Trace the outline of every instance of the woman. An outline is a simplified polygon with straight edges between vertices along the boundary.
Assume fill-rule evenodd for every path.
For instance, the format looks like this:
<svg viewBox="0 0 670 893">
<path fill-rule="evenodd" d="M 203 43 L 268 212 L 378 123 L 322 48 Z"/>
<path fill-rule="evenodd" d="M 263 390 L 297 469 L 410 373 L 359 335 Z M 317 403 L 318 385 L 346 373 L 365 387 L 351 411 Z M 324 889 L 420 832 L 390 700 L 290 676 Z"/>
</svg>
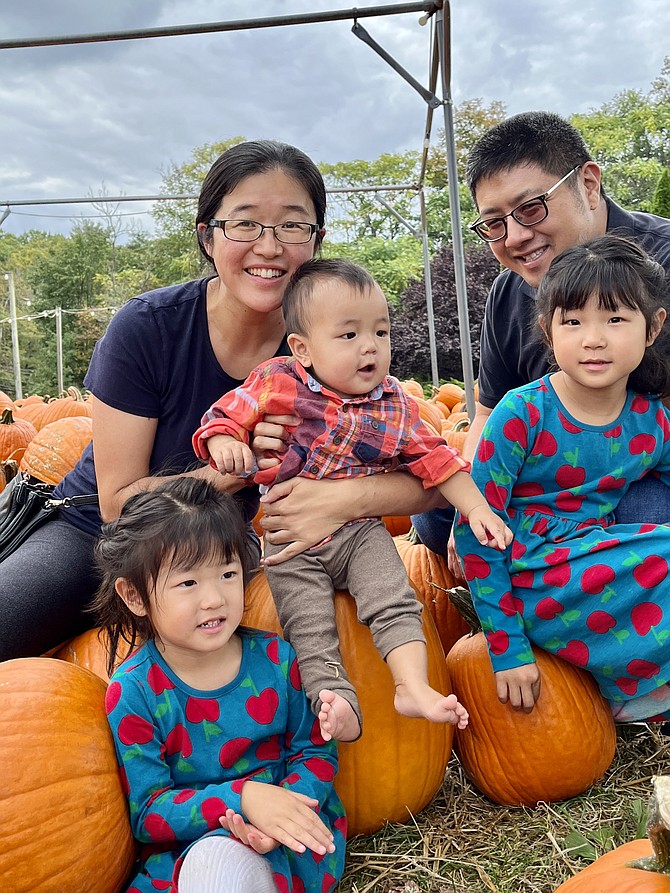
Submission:
<svg viewBox="0 0 670 893">
<path fill-rule="evenodd" d="M 217 159 L 204 180 L 198 202 L 196 225 L 199 248 L 214 268 L 213 276 L 156 290 L 130 300 L 114 317 L 96 347 L 84 382 L 93 394 L 93 443 L 55 491 L 59 497 L 98 491 L 100 507 L 70 508 L 37 530 L 16 552 L 0 564 L 2 619 L 0 626 L 0 660 L 41 653 L 92 625 L 86 609 L 98 584 L 92 550 L 102 520 L 115 519 L 126 498 L 175 474 L 206 478 L 222 489 L 239 493 L 248 523 L 258 509 L 258 490 L 195 462 L 190 439 L 206 409 L 223 393 L 239 385 L 256 365 L 272 356 L 288 354 L 281 309 L 284 288 L 294 270 L 318 251 L 324 234 L 326 195 L 322 178 L 313 161 L 295 147 L 271 141 L 251 141 L 232 146 Z M 407 475 L 398 474 L 348 481 L 288 481 L 263 496 L 270 542 L 292 544 L 273 561 L 282 560 L 323 539 L 348 521 L 363 516 L 422 511 L 431 506 L 420 484 Z M 256 427 L 253 447 L 256 454 L 281 448 L 287 418 L 277 418 Z M 250 547 L 258 550 L 258 542 L 250 528 Z"/>
</svg>

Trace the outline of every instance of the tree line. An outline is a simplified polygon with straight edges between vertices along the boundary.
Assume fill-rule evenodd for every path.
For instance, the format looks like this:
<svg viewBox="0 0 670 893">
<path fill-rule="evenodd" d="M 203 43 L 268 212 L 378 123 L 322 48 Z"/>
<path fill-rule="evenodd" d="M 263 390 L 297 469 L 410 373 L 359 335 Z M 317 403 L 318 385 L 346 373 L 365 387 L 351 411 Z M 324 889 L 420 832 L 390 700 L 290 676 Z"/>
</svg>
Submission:
<svg viewBox="0 0 670 893">
<path fill-rule="evenodd" d="M 103 189 L 94 205 L 100 221 L 78 220 L 67 237 L 34 230 L 19 236 L 0 232 L 0 272 L 12 271 L 16 299 L 23 393 L 55 394 L 57 345 L 53 309 L 62 308 L 62 363 L 64 384 L 81 386 L 94 344 L 102 334 L 113 311 L 131 297 L 149 289 L 205 275 L 194 234 L 195 200 L 166 200 L 153 205 L 154 235 L 134 225 L 127 228 L 119 206 L 106 201 Z M 422 242 L 404 223 L 420 232 L 421 220 L 416 189 L 381 192 L 384 203 L 359 187 L 389 187 L 419 183 L 422 158 L 420 152 L 386 153 L 371 161 L 361 160 L 318 165 L 331 192 L 324 255 L 347 257 L 366 266 L 380 282 L 393 308 L 393 373 L 399 376 L 430 380 Z M 599 108 L 571 117 L 603 171 L 603 182 L 608 195 L 629 210 L 650 211 L 670 218 L 670 55 L 648 91 L 624 90 Z M 440 378 L 462 378 L 452 250 L 445 139 L 443 131 L 428 154 L 424 188 Z M 455 141 L 475 375 L 478 358 L 478 336 L 486 293 L 499 269 L 491 253 L 466 227 L 477 215 L 465 183 L 465 163 L 472 144 L 491 126 L 508 117 L 504 102 L 465 101 L 455 112 Z M 190 159 L 163 171 L 162 194 L 197 194 L 206 171 L 222 151 L 245 138 L 239 136 L 195 148 Z M 0 390 L 14 394 L 14 376 L 6 278 L 0 277 Z"/>
</svg>

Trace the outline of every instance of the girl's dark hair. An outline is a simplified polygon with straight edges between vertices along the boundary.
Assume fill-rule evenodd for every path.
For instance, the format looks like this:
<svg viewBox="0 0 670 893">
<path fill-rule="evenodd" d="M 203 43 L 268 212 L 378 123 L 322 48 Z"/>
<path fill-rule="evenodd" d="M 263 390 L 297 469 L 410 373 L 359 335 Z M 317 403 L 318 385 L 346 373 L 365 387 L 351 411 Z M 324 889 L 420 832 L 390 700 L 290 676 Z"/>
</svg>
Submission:
<svg viewBox="0 0 670 893">
<path fill-rule="evenodd" d="M 214 218 L 224 197 L 236 188 L 247 177 L 279 169 L 300 184 L 308 192 L 316 212 L 316 222 L 320 229 L 324 227 L 327 198 L 323 178 L 315 163 L 302 151 L 288 144 L 269 140 L 259 140 L 240 143 L 231 147 L 221 154 L 211 167 L 202 184 L 200 192 L 195 224 L 200 251 L 208 262 L 214 264 L 207 247 L 211 241 L 213 228 L 209 226 L 209 220 Z M 315 239 L 315 250 L 319 250 L 322 240 L 322 234 L 317 231 Z M 203 232 L 196 229 L 200 223 L 208 224 Z"/>
<path fill-rule="evenodd" d="M 95 549 L 95 560 L 103 578 L 91 608 L 109 637 L 108 673 L 112 674 L 121 640 L 128 643 L 128 653 L 154 636 L 155 630 L 149 615 L 138 617 L 127 606 L 115 590 L 116 579 L 125 578 L 148 611 L 160 571 L 168 567 L 193 567 L 211 560 L 227 563 L 236 559 L 242 563 L 245 583 L 252 568 L 245 524 L 234 499 L 205 480 L 183 476 L 170 479 L 151 490 L 134 495 L 126 501 L 117 520 L 103 525 Z"/>
<path fill-rule="evenodd" d="M 652 258 L 635 242 L 613 232 L 565 250 L 552 262 L 537 291 L 536 306 L 538 319 L 544 322 L 548 338 L 555 311 L 567 312 L 582 309 L 593 295 L 598 297 L 598 307 L 611 312 L 622 306 L 641 312 L 645 319 L 647 337 L 653 332 L 657 310 L 666 307 L 667 277 L 664 268 Z M 664 396 L 670 395 L 670 359 L 667 346 L 663 344 L 667 337 L 663 328 L 652 346 L 648 347 L 640 364 L 630 375 L 629 386 L 636 391 Z"/>
<path fill-rule="evenodd" d="M 320 258 L 307 261 L 298 267 L 292 275 L 286 288 L 282 304 L 282 309 L 287 334 L 295 333 L 305 335 L 309 333 L 309 303 L 313 293 L 315 284 L 320 281 L 333 280 L 345 283 L 361 292 L 378 287 L 374 277 L 364 268 L 347 260 L 336 258 Z"/>
</svg>

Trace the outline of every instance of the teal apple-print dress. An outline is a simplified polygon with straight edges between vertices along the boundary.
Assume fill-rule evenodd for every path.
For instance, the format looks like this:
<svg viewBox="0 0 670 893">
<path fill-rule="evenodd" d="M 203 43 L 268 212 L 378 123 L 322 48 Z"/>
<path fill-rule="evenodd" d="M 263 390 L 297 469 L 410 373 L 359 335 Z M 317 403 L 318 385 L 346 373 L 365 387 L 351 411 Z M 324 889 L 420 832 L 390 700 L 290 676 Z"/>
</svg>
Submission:
<svg viewBox="0 0 670 893">
<path fill-rule="evenodd" d="M 344 870 L 346 827 L 345 811 L 332 785 L 337 769 L 337 742 L 324 743 L 303 690 L 295 654 L 290 645 L 274 634 L 239 628 L 243 649 L 240 670 L 235 679 L 217 691 L 198 691 L 183 683 L 164 661 L 152 641 L 124 662 L 113 676 L 107 691 L 106 707 L 129 804 L 131 827 L 142 848 L 137 872 L 126 893 L 177 893 L 180 864 L 190 844 L 208 834 L 229 835 L 218 823 L 228 806 L 241 814 L 241 788 L 246 779 L 283 786 L 318 799 L 320 816 L 334 834 L 335 852 L 321 857 L 308 850 L 300 855 L 282 846 L 267 854 L 279 893 L 313 891 L 331 893 Z"/>
<path fill-rule="evenodd" d="M 581 424 L 562 407 L 548 375 L 540 380 L 509 392 L 487 419 L 471 474 L 493 509 L 505 519 L 515 535 L 513 542 L 504 553 L 479 545 L 462 518 L 455 527 L 456 544 L 486 638 L 494 672 L 534 662 L 530 642 L 592 673 L 616 716 L 618 706 L 658 691 L 660 704 L 668 706 L 670 671 L 670 526 L 647 524 L 615 524 L 613 513 L 630 484 L 651 472 L 670 486 L 670 415 L 658 398 L 631 393 L 618 420 L 603 427 Z"/>
</svg>

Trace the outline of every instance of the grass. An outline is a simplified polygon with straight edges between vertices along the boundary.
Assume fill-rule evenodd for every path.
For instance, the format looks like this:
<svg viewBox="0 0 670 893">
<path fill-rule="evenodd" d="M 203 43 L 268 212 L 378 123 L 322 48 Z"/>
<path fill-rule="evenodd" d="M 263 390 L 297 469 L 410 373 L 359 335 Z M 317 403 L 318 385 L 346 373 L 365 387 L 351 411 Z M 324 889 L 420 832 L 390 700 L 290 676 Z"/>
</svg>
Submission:
<svg viewBox="0 0 670 893">
<path fill-rule="evenodd" d="M 670 739 L 662 736 L 658 725 L 633 724 L 618 727 L 617 750 L 613 764 L 602 779 L 579 797 L 553 804 L 540 803 L 535 809 L 501 807 L 491 802 L 468 781 L 456 757 L 452 754 L 442 787 L 429 807 L 403 825 L 388 825 L 373 837 L 356 837 L 349 841 L 347 867 L 337 893 L 485 893 L 552 893 L 560 884 L 608 850 L 637 837 L 645 837 L 646 809 L 653 775 L 668 774 Z"/>
</svg>

